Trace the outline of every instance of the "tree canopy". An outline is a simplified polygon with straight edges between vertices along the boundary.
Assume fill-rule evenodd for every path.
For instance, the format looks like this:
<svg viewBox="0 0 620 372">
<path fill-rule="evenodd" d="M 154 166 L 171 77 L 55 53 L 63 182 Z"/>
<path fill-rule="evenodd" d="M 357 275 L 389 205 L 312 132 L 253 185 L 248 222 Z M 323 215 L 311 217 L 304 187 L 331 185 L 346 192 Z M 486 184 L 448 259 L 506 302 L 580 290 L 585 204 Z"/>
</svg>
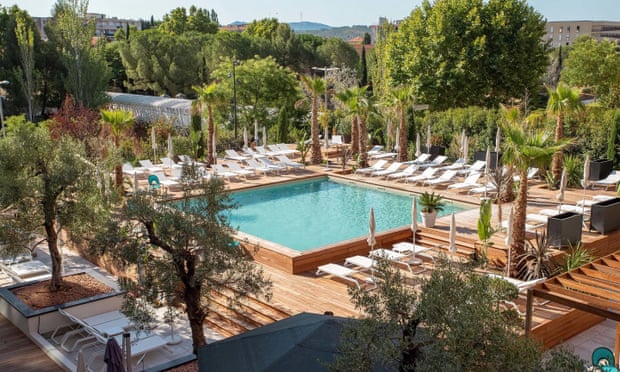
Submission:
<svg viewBox="0 0 620 372">
<path fill-rule="evenodd" d="M 512 98 L 521 96 L 527 91 L 535 91 L 547 64 L 546 47 L 540 41 L 544 34 L 545 20 L 522 0 L 493 0 L 486 2 L 479 0 L 439 0 L 432 3 L 427 0 L 398 26 L 398 31 L 389 33 L 386 48 L 387 57 L 385 62 L 390 84 L 394 86 L 402 84 L 414 86 L 416 96 L 436 110 L 473 105 L 494 106 L 499 102 L 506 102 Z"/>
<path fill-rule="evenodd" d="M 576 40 L 569 50 L 568 56 L 564 62 L 564 67 L 561 73 L 561 80 L 570 85 L 592 90 L 596 97 L 604 106 L 616 108 L 620 106 L 620 56 L 618 55 L 616 42 L 606 40 L 598 41 L 590 37 L 585 36 Z"/>
</svg>

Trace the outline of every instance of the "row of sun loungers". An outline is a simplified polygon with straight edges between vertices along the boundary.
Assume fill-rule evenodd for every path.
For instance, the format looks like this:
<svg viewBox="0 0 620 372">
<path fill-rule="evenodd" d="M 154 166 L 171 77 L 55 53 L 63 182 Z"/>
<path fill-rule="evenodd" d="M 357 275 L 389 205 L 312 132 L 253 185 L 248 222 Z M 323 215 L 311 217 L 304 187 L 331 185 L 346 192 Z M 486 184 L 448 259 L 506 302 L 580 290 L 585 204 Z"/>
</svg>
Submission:
<svg viewBox="0 0 620 372">
<path fill-rule="evenodd" d="M 132 321 L 118 310 L 82 317 L 76 315 L 69 309 L 58 309 L 58 312 L 66 318 L 72 324 L 71 329 L 67 330 L 65 324 L 59 325 L 54 331 L 51 336 L 52 341 L 56 343 L 65 351 L 70 352 L 78 350 L 81 352 L 88 348 L 99 346 L 105 346 L 109 338 L 115 338 L 118 344 L 122 346 L 122 334 L 129 331 L 131 335 L 131 351 L 132 357 L 139 357 L 136 366 L 140 364 L 148 352 L 164 347 L 168 341 L 159 335 L 136 331 L 132 331 Z M 87 364 L 87 366 L 91 364 L 96 355 L 92 355 Z M 65 332 L 61 332 L 64 328 Z"/>
<path fill-rule="evenodd" d="M 376 280 L 374 276 L 374 271 L 379 260 L 386 260 L 394 264 L 407 269 L 410 273 L 417 274 L 426 271 L 420 256 L 431 260 L 434 258 L 425 253 L 431 249 L 429 248 L 407 242 L 395 243 L 392 250 L 380 248 L 370 251 L 368 256 L 357 255 L 349 257 L 344 260 L 344 264 L 330 263 L 317 267 L 316 275 L 326 274 L 339 278 L 355 285 L 360 288 L 362 284 L 371 284 L 376 286 Z M 370 277 L 363 274 L 370 271 Z"/>
</svg>

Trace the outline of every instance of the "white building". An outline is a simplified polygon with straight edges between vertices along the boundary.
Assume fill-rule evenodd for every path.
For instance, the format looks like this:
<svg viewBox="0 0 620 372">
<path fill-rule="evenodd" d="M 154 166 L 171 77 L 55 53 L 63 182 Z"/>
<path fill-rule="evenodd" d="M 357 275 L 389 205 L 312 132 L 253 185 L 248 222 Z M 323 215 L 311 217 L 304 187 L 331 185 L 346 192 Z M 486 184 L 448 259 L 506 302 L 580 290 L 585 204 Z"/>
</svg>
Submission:
<svg viewBox="0 0 620 372">
<path fill-rule="evenodd" d="M 620 44 L 620 22 L 614 21 L 587 21 L 551 21 L 547 22 L 545 35 L 542 41 L 549 41 L 551 47 L 555 48 L 561 46 L 571 45 L 577 38 L 584 35 L 588 35 L 597 40 L 610 40 Z"/>
</svg>

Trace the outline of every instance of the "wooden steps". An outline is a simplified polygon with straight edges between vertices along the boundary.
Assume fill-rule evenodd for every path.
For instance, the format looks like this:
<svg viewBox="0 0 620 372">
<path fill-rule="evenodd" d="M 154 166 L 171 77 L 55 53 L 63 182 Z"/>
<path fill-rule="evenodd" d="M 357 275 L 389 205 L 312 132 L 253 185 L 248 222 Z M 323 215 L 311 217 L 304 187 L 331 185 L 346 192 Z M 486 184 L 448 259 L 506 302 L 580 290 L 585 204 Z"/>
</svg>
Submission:
<svg viewBox="0 0 620 372">
<path fill-rule="evenodd" d="M 274 305 L 253 297 L 243 296 L 239 296 L 239 293 L 229 288 L 223 288 L 211 291 L 211 300 L 209 304 L 209 313 L 205 322 L 206 325 L 219 333 L 223 336 L 228 337 L 289 317 L 290 313 Z"/>
</svg>

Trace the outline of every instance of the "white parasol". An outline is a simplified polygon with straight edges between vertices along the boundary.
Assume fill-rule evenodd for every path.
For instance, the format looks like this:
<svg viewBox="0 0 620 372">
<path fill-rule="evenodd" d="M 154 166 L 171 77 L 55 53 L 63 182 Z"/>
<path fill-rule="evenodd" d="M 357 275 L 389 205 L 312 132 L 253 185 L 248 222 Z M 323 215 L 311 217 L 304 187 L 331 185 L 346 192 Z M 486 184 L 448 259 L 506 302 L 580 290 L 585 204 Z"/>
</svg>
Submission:
<svg viewBox="0 0 620 372">
<path fill-rule="evenodd" d="M 495 145 L 495 152 L 497 152 L 499 154 L 501 147 L 500 148 L 501 142 L 501 127 L 498 127 L 496 134 Z"/>
<path fill-rule="evenodd" d="M 456 245 L 456 226 L 455 215 L 456 214 L 452 213 L 451 218 L 450 228 L 449 237 L 449 251 L 454 254 L 457 250 Z"/>
<path fill-rule="evenodd" d="M 400 132 L 399 128 L 396 128 L 395 141 L 393 148 L 397 151 L 399 150 Z"/>
<path fill-rule="evenodd" d="M 463 164 L 467 164 L 469 151 L 469 145 L 468 136 L 465 136 L 463 143 L 463 152 L 462 156 L 463 160 Z"/>
<path fill-rule="evenodd" d="M 154 153 L 154 157 L 153 161 L 156 162 L 157 145 L 156 138 L 155 127 L 152 127 L 151 130 L 151 134 L 152 148 Z"/>
<path fill-rule="evenodd" d="M 256 119 L 254 122 L 254 137 L 255 141 L 257 144 L 258 146 L 258 123 Z"/>
<path fill-rule="evenodd" d="M 373 208 L 370 209 L 369 224 L 369 235 L 367 239 L 367 243 L 369 244 L 371 250 L 373 250 L 376 243 L 375 232 L 376 227 L 375 222 L 374 212 Z"/>
<path fill-rule="evenodd" d="M 415 257 L 416 231 L 417 233 L 417 200 L 415 196 L 414 196 L 412 201 L 411 216 L 412 241 L 414 249 L 413 250 L 412 256 Z"/>
<path fill-rule="evenodd" d="M 262 128 L 262 136 L 263 136 L 262 140 L 261 145 L 266 146 L 267 144 L 267 133 L 266 128 L 264 125 Z"/>
<path fill-rule="evenodd" d="M 244 127 L 243 134 L 244 148 L 248 148 L 248 136 L 247 127 Z"/>
<path fill-rule="evenodd" d="M 217 164 L 217 160 L 216 141 L 216 134 L 214 130 L 211 143 L 212 143 L 211 150 L 212 155 L 213 159 L 213 164 Z"/>
<path fill-rule="evenodd" d="M 174 155 L 173 150 L 173 148 L 171 135 L 169 132 L 167 140 L 167 154 L 168 158 L 172 159 Z"/>
<path fill-rule="evenodd" d="M 567 187 L 567 171 L 565 167 L 564 167 L 562 171 L 560 184 L 559 187 L 559 192 L 556 196 L 556 197 L 560 202 L 558 209 L 559 213 L 561 211 L 561 207 L 564 200 L 566 187 Z"/>
<path fill-rule="evenodd" d="M 416 136 L 416 150 L 415 154 L 417 158 L 418 157 L 422 154 L 421 149 L 421 140 L 419 132 Z"/>
<path fill-rule="evenodd" d="M 429 153 L 430 155 L 431 149 L 431 129 L 430 124 L 427 130 L 427 134 L 426 145 L 427 146 L 426 153 Z"/>
</svg>

